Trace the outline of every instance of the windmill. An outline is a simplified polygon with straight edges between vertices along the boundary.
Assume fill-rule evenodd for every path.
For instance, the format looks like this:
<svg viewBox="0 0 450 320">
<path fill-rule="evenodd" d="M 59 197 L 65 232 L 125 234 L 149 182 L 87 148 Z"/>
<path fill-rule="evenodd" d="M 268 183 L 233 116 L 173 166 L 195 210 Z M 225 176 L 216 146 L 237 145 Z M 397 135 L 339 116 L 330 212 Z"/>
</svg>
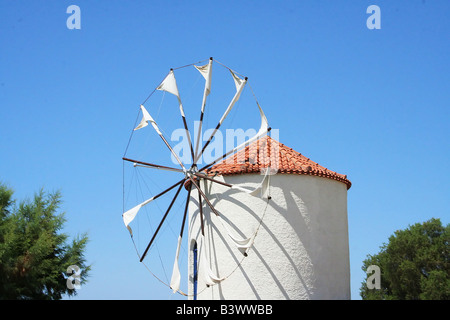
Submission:
<svg viewBox="0 0 450 320">
<path fill-rule="evenodd" d="M 171 70 L 139 108 L 140 123 L 134 126 L 131 137 L 150 123 L 155 140 L 152 145 L 160 144 L 171 157 L 172 165 L 159 162 L 151 162 L 138 157 L 129 157 L 126 150 L 123 160 L 134 167 L 152 171 L 151 177 L 158 173 L 179 175 L 172 183 L 124 209 L 123 220 L 134 242 L 138 241 L 131 226 L 139 216 L 139 212 L 170 194 L 154 228 L 144 230 L 144 244 L 140 251 L 135 244 L 140 261 L 144 263 L 149 253 L 156 246 L 161 233 L 176 208 L 183 213 L 177 216 L 182 229 L 172 231 L 173 237 L 158 242 L 175 243 L 173 265 L 170 276 L 164 268 L 161 272 L 167 277 L 165 281 L 151 271 L 153 275 L 173 290 L 192 299 L 350 299 L 350 282 L 347 207 L 347 190 L 352 186 L 347 177 L 322 166 L 274 139 L 266 117 L 251 89 L 253 112 L 257 114 L 259 129 L 240 142 L 205 160 L 205 155 L 216 143 L 225 123 L 233 117 L 234 107 L 242 101 L 244 89 L 250 86 L 247 78 L 214 59 L 207 60 Z M 177 104 L 181 118 L 181 133 L 186 139 L 186 147 L 181 155 L 176 147 L 172 147 L 163 129 L 143 105 L 158 91 L 173 97 L 172 104 Z M 182 75 L 180 70 L 194 69 L 203 81 L 199 121 L 191 136 L 185 111 L 186 98 L 180 96 L 177 81 Z M 219 112 L 213 127 L 202 133 L 208 113 L 220 109 L 207 104 L 213 93 L 221 88 L 230 86 L 234 89 L 224 96 L 226 102 Z M 184 229 L 189 224 L 187 239 L 188 294 L 181 290 L 180 253 L 185 236 Z M 212 89 L 212 64 L 222 66 L 230 81 Z M 176 202 L 184 188 L 187 194 L 181 203 Z M 249 111 L 244 117 L 235 117 L 250 123 Z M 159 114 L 158 102 L 152 104 L 154 113 Z M 172 107 L 169 117 L 173 123 L 174 111 Z M 158 253 L 152 261 L 162 258 Z M 161 153 L 151 152 L 153 158 Z"/>
</svg>

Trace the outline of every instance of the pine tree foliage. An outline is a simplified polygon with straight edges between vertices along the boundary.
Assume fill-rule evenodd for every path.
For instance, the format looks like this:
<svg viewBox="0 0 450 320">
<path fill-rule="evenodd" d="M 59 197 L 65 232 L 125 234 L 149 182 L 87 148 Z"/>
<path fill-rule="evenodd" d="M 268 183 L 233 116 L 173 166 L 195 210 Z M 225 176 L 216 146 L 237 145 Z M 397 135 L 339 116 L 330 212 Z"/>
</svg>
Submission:
<svg viewBox="0 0 450 320">
<path fill-rule="evenodd" d="M 61 232 L 66 221 L 63 212 L 59 212 L 61 203 L 61 192 L 47 193 L 42 190 L 35 194 L 33 199 L 22 201 L 18 204 L 12 199 L 13 191 L 4 185 L 0 184 L 0 299 L 61 299 L 64 294 L 71 296 L 76 294 L 76 289 L 69 289 L 67 285 L 67 268 L 72 265 L 78 265 L 83 271 L 80 276 L 82 282 L 86 281 L 91 267 L 86 264 L 84 253 L 88 239 L 87 235 L 83 234 L 69 242 L 69 236 Z"/>
</svg>

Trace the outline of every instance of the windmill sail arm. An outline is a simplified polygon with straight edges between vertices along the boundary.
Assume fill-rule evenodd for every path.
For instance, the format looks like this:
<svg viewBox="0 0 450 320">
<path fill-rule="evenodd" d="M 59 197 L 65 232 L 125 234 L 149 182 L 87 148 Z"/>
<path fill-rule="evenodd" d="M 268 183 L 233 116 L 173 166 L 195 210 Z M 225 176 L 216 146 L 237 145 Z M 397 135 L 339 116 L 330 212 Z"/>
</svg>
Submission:
<svg viewBox="0 0 450 320">
<path fill-rule="evenodd" d="M 262 109 L 257 102 L 261 118 L 261 124 L 259 129 L 257 133 L 252 137 L 243 143 L 239 145 L 231 150 L 227 152 L 220 157 L 215 160 L 207 165 L 203 167 L 199 170 L 200 172 L 210 167 L 219 161 L 225 158 L 229 155 L 239 150 L 254 141 L 258 139 L 268 132 L 272 129 L 268 126 L 268 122 L 266 117 Z"/>
<path fill-rule="evenodd" d="M 177 186 L 185 181 L 185 179 L 183 179 L 178 182 L 167 189 L 156 195 L 150 198 L 130 209 L 122 214 L 122 217 L 125 225 L 129 231 L 132 236 L 132 231 L 131 227 L 129 225 L 134 219 L 141 208 L 146 205 L 163 195 Z"/>
<path fill-rule="evenodd" d="M 177 161 L 180 165 L 184 172 L 186 172 L 186 169 L 183 164 L 166 139 L 159 128 L 158 124 L 156 122 L 142 104 L 140 107 L 142 111 L 143 115 L 142 121 L 141 122 L 135 130 L 139 129 L 145 126 L 147 126 L 142 124 L 150 122 L 152 126 L 157 133 L 169 149 Z"/>
<path fill-rule="evenodd" d="M 173 69 L 172 68 L 166 77 L 156 89 L 156 90 L 165 91 L 170 93 L 176 96 L 178 101 L 180 113 L 182 117 L 183 122 L 186 132 L 187 138 L 189 142 L 190 147 L 192 156 L 192 159 L 194 159 L 194 154 L 192 144 L 190 138 L 186 120 L 183 106 L 177 85 L 176 79 L 175 76 Z"/>
<path fill-rule="evenodd" d="M 240 82 L 240 83 L 236 85 L 237 89 L 237 90 L 233 98 L 229 104 L 227 108 L 219 122 L 219 124 L 222 124 L 225 119 L 228 115 L 231 110 L 239 99 L 243 89 L 247 82 L 247 78 L 246 78 Z"/>
<path fill-rule="evenodd" d="M 181 276 L 179 268 L 179 255 L 182 239 L 184 227 L 188 210 L 191 190 L 191 186 L 190 188 L 189 186 L 183 219 L 180 232 L 178 239 L 177 248 L 175 258 L 170 285 L 170 287 L 173 291 L 173 293 L 177 292 L 179 290 L 180 286 Z"/>
<path fill-rule="evenodd" d="M 204 66 L 199 66 L 201 67 L 195 66 L 195 67 L 201 74 L 205 79 L 205 84 L 203 97 L 201 109 L 200 119 L 195 150 L 194 163 L 196 163 L 197 159 L 198 148 L 200 143 L 200 139 L 202 130 L 202 126 L 204 111 L 206 103 L 206 99 L 208 95 L 209 95 L 211 91 L 212 69 L 212 64 L 213 60 L 211 57 L 210 60 L 208 64 Z"/>
<path fill-rule="evenodd" d="M 208 199 L 207 197 L 195 181 L 195 179 L 191 178 L 189 178 L 192 183 L 197 188 L 199 193 L 207 203 L 210 208 L 214 213 L 217 216 L 219 216 L 219 213 L 217 211 Z"/>
<path fill-rule="evenodd" d="M 135 165 L 136 167 L 139 163 L 140 166 L 147 167 L 164 170 L 171 171 L 179 172 L 183 172 L 183 170 L 176 168 L 169 167 L 161 165 L 154 164 L 141 161 L 123 157 L 122 159 L 129 162 L 133 162 Z"/>
<path fill-rule="evenodd" d="M 224 185 L 231 188 L 233 187 L 232 185 L 218 180 L 212 178 L 207 176 L 207 175 L 200 173 L 196 172 L 194 173 L 197 177 L 206 179 L 213 182 Z"/>
<path fill-rule="evenodd" d="M 179 105 L 180 113 L 184 118 L 185 116 L 184 109 L 181 100 L 176 81 L 175 75 L 173 70 L 172 68 L 166 77 L 156 89 L 156 90 L 165 91 L 174 95 L 177 97 Z"/>
<path fill-rule="evenodd" d="M 213 59 L 211 57 L 207 65 L 201 66 L 194 66 L 201 74 L 205 79 L 205 84 L 201 111 L 203 114 L 206 101 L 206 97 L 210 94 L 211 90 L 212 70 L 212 63 Z"/>
<path fill-rule="evenodd" d="M 237 185 L 233 185 L 225 182 L 214 179 L 204 174 L 198 172 L 194 173 L 197 177 L 202 178 L 231 188 L 237 190 L 242 191 L 251 195 L 256 196 L 258 195 L 258 191 L 261 191 L 261 196 L 264 197 L 267 193 L 268 188 L 269 184 L 269 173 L 271 172 L 269 166 L 266 170 L 265 174 L 263 179 L 259 185 L 251 189 L 244 188 Z"/>
<path fill-rule="evenodd" d="M 142 262 L 156 237 L 158 233 L 173 205 L 178 196 L 180 191 L 183 186 L 183 184 L 181 184 L 178 189 L 168 208 L 156 230 L 153 235 L 143 254 L 140 259 L 140 262 Z"/>
<path fill-rule="evenodd" d="M 235 82 L 236 88 L 236 92 L 218 123 L 208 140 L 203 147 L 199 155 L 198 155 L 196 160 L 198 160 L 205 150 L 206 148 L 212 140 L 218 130 L 232 109 L 235 104 L 239 99 L 241 94 L 244 87 L 247 82 L 247 77 L 243 80 L 238 77 L 230 70 L 231 73 Z"/>
</svg>

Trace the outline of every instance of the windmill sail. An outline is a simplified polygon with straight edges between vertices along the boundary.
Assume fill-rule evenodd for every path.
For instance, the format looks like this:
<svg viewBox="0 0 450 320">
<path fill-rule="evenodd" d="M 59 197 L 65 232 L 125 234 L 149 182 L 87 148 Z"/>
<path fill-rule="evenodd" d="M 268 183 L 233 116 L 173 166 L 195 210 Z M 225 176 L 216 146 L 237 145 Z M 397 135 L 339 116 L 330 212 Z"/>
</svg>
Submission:
<svg viewBox="0 0 450 320">
<path fill-rule="evenodd" d="M 204 235 L 201 236 L 200 255 L 200 266 L 201 266 L 203 270 L 201 273 L 203 277 L 203 279 L 207 285 L 213 285 L 220 282 L 226 278 L 224 277 L 217 277 L 211 269 L 209 264 L 209 260 L 207 255 L 205 242 Z"/>
<path fill-rule="evenodd" d="M 237 248 L 240 249 L 249 249 L 253 244 L 254 238 L 256 235 L 256 231 L 254 232 L 253 233 L 251 237 L 245 238 L 239 238 L 233 235 L 233 234 L 226 225 L 223 221 L 221 217 L 219 216 L 220 221 L 222 225 L 225 229 L 229 237 Z"/>
<path fill-rule="evenodd" d="M 208 64 L 203 66 L 194 66 L 201 74 L 205 79 L 205 84 L 203 97 L 201 109 L 201 113 L 200 118 L 198 131 L 196 144 L 195 151 L 194 164 L 197 160 L 197 158 L 198 148 L 200 144 L 200 138 L 201 136 L 203 119 L 207 96 L 209 95 L 211 91 L 212 69 L 212 58 L 210 58 L 210 60 Z"/>
<path fill-rule="evenodd" d="M 180 232 L 178 239 L 177 248 L 175 258 L 170 285 L 170 287 L 173 291 L 174 293 L 178 291 L 180 287 L 181 276 L 179 268 L 179 254 L 182 241 L 183 232 L 188 210 L 191 191 L 191 187 L 188 187 L 188 191 L 184 214 Z"/>
<path fill-rule="evenodd" d="M 170 287 L 173 291 L 173 293 L 177 292 L 179 290 L 180 286 L 181 276 L 178 263 L 179 255 L 182 239 L 181 234 L 178 238 L 178 240 L 175 258 L 172 275 L 170 283 Z"/>
<path fill-rule="evenodd" d="M 253 188 L 254 189 L 249 189 L 241 187 L 237 185 L 232 185 L 231 189 L 236 189 L 249 194 L 253 196 L 258 196 L 258 195 L 262 198 L 266 198 L 268 195 L 268 190 L 270 183 L 270 175 L 269 173 L 271 172 L 270 168 L 265 169 L 265 174 L 263 179 L 260 184 Z"/>
<path fill-rule="evenodd" d="M 186 132 L 187 137 L 191 151 L 192 159 L 193 162 L 194 160 L 194 154 L 192 144 L 190 138 L 189 132 L 185 115 L 184 110 L 180 96 L 173 69 L 171 69 L 169 73 L 159 86 L 155 90 L 165 91 L 170 93 L 176 96 L 178 100 L 180 113 L 182 117 L 183 122 Z"/>
<path fill-rule="evenodd" d="M 166 77 L 162 82 L 156 89 L 161 91 L 165 91 L 170 93 L 176 96 L 178 100 L 179 104 L 180 112 L 182 116 L 185 116 L 183 107 L 177 85 L 174 73 L 173 69 L 172 71 L 171 69 L 169 73 Z"/>
<path fill-rule="evenodd" d="M 140 108 L 143 115 L 142 118 L 141 122 L 139 124 L 134 130 L 138 130 L 142 128 L 147 126 L 148 125 L 148 121 L 149 122 L 155 121 L 153 119 L 143 105 L 140 105 Z"/>
<path fill-rule="evenodd" d="M 177 186 L 184 182 L 184 178 L 178 182 L 162 192 L 150 198 L 130 209 L 122 214 L 123 220 L 125 225 L 129 231 L 131 235 L 133 235 L 131 227 L 129 225 L 134 219 L 141 208 L 146 205 L 163 195 Z"/>
<path fill-rule="evenodd" d="M 163 223 L 171 223 L 171 219 L 166 219 L 171 212 L 178 210 L 179 206 L 174 204 L 184 185 L 188 191 L 181 230 L 178 236 L 170 283 L 164 283 L 174 291 L 186 295 L 180 289 L 181 280 L 180 263 L 180 253 L 183 241 L 183 231 L 191 198 L 191 187 L 198 190 L 198 199 L 197 203 L 199 210 L 201 235 L 197 233 L 195 237 L 199 244 L 198 249 L 199 258 L 198 262 L 199 276 L 203 278 L 203 283 L 209 286 L 219 283 L 229 276 L 218 275 L 220 268 L 217 269 L 217 273 L 213 271 L 210 258 L 215 258 L 215 253 L 209 250 L 205 239 L 210 235 L 204 231 L 204 221 L 214 221 L 204 216 L 202 210 L 202 199 L 217 217 L 224 228 L 219 228 L 228 234 L 229 243 L 245 253 L 253 244 L 258 231 L 252 231 L 249 237 L 238 231 L 239 225 L 232 228 L 226 223 L 227 219 L 226 213 L 219 212 L 208 198 L 208 193 L 199 182 L 209 180 L 215 183 L 220 183 L 232 189 L 257 197 L 267 197 L 270 177 L 268 168 L 261 182 L 254 187 L 239 185 L 232 185 L 209 176 L 207 169 L 222 159 L 248 145 L 270 131 L 267 119 L 258 101 L 256 101 L 261 121 L 259 130 L 254 136 L 226 153 L 209 164 L 198 170 L 196 164 L 220 127 L 240 98 L 249 79 L 225 66 L 227 78 L 230 74 L 236 88 L 217 125 L 209 138 L 203 146 L 201 146 L 203 116 L 206 108 L 206 101 L 211 94 L 213 58 L 209 58 L 208 63 L 199 62 L 174 69 L 177 70 L 189 66 L 194 66 L 204 79 L 203 97 L 195 151 L 191 142 L 184 109 L 173 68 L 140 106 L 142 117 L 138 125 L 134 128 L 133 132 L 146 127 L 150 124 L 166 145 L 181 168 L 175 168 L 159 164 L 153 164 L 155 158 L 135 160 L 125 157 L 127 150 L 122 160 L 133 163 L 133 167 L 139 167 L 156 169 L 162 172 L 169 171 L 184 175 L 182 179 L 167 189 L 133 206 L 122 214 L 123 221 L 134 242 L 139 240 L 139 235 L 133 237 L 133 231 L 130 226 L 142 208 L 176 187 L 177 191 L 167 208 L 163 216 L 141 256 L 139 252 L 141 243 L 135 247 L 142 263 L 148 252 L 150 255 L 153 242 L 159 241 L 163 235 L 159 234 L 164 232 Z M 187 166 L 174 151 L 159 126 L 144 105 L 155 90 L 167 92 L 176 96 L 180 113 L 183 121 L 190 147 L 193 162 L 191 166 Z M 157 215 L 147 215 L 147 221 L 151 227 L 151 219 L 155 219 Z M 135 228 L 136 233 L 146 228 Z M 157 202 L 155 206 L 163 213 Z M 146 259 L 146 261 L 152 263 L 153 259 Z M 149 239 L 146 235 L 141 238 Z M 153 155 L 155 148 L 151 149 Z M 167 114 L 171 115 L 170 109 Z"/>
<path fill-rule="evenodd" d="M 229 155 L 241 149 L 252 142 L 258 139 L 270 131 L 270 127 L 269 127 L 267 119 L 262 109 L 259 104 L 258 102 L 257 105 L 260 113 L 261 121 L 260 127 L 257 133 L 252 137 L 246 141 L 234 148 L 230 150 L 207 165 L 201 168 L 199 171 L 201 171 L 205 169 L 210 167 L 219 161 L 225 158 Z"/>
<path fill-rule="evenodd" d="M 234 72 L 230 70 L 230 72 L 235 83 L 236 88 L 236 92 L 233 98 L 229 104 L 227 108 L 219 122 L 219 124 L 223 124 L 222 123 L 225 119 L 235 104 L 239 99 L 243 89 L 247 82 L 247 78 L 243 79 L 240 79 Z"/>
<path fill-rule="evenodd" d="M 209 63 L 203 66 L 194 66 L 201 74 L 205 79 L 205 84 L 203 97 L 202 104 L 201 112 L 204 112 L 206 101 L 207 96 L 209 95 L 211 91 L 212 71 L 212 59 L 210 59 Z"/>
<path fill-rule="evenodd" d="M 200 153 L 196 158 L 196 160 L 198 160 L 203 152 L 204 152 L 206 148 L 212 140 L 218 130 L 232 109 L 233 107 L 239 99 L 241 94 L 244 87 L 247 82 L 247 77 L 244 78 L 246 79 L 241 79 L 231 70 L 229 70 L 231 74 L 235 84 L 236 88 L 236 92 L 218 123 L 216 127 L 212 133 L 210 137 L 203 147 Z"/>
<path fill-rule="evenodd" d="M 183 170 L 186 171 L 186 170 L 183 164 L 166 139 L 159 128 L 158 124 L 155 121 L 148 112 L 143 105 L 140 105 L 143 115 L 141 122 L 134 130 L 137 130 L 148 125 L 148 121 L 149 122 L 153 125 L 152 126 L 157 133 L 164 142 L 171 152 L 180 165 Z"/>
</svg>

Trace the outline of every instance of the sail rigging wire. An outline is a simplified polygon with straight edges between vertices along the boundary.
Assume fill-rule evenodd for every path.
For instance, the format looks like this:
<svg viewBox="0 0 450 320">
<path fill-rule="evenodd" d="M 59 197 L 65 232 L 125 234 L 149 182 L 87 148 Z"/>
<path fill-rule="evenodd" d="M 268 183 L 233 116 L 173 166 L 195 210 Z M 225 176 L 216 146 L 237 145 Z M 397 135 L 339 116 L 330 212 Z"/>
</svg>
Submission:
<svg viewBox="0 0 450 320">
<path fill-rule="evenodd" d="M 157 255 L 166 280 L 165 282 L 159 277 L 151 271 L 149 267 L 148 266 L 144 264 L 146 268 L 154 277 L 162 283 L 166 285 L 167 285 L 168 279 L 167 271 L 162 258 L 161 252 L 157 243 L 154 243 L 154 246 L 157 252 Z M 141 199 L 145 199 L 142 190 L 143 189 L 140 181 L 143 180 L 142 181 L 146 186 L 149 191 L 150 189 L 149 187 L 143 178 L 143 176 L 141 170 L 132 170 L 138 172 L 138 176 L 142 179 L 138 179 L 139 190 L 141 195 Z M 137 247 L 133 234 L 130 234 L 131 238 L 137 254 L 140 259 L 142 257 L 139 253 L 140 250 Z M 150 220 L 148 214 L 145 216 L 147 217 L 147 221 L 151 229 L 153 230 L 153 228 Z M 162 210 L 159 206 L 157 202 L 155 203 L 162 214 Z M 170 230 L 171 229 L 173 234 L 175 234 L 169 223 Z M 185 251 L 184 246 L 181 246 L 181 247 L 185 253 Z M 182 291 L 179 293 L 184 294 Z"/>
<path fill-rule="evenodd" d="M 167 92 L 164 91 L 159 105 L 156 116 L 154 117 L 158 119 L 159 117 L 160 112 L 161 108 L 162 105 L 165 97 L 165 93 Z"/>
<path fill-rule="evenodd" d="M 137 166 L 154 168 L 156 169 L 172 171 L 183 173 L 183 170 L 176 168 L 160 165 L 150 163 L 137 160 L 124 157 L 122 159 L 129 162 L 133 162 L 135 167 Z"/>
<path fill-rule="evenodd" d="M 172 68 L 169 73 L 157 89 L 158 90 L 165 91 L 170 93 L 176 96 L 179 104 L 179 108 L 183 123 L 188 141 L 191 152 L 192 159 L 194 162 L 194 153 L 189 133 L 189 131 L 186 120 L 183 106 L 177 84 L 176 79 L 173 68 Z"/>
<path fill-rule="evenodd" d="M 166 212 L 156 230 L 145 250 L 141 258 L 141 262 L 145 257 L 154 240 L 160 229 L 165 220 L 178 196 L 180 191 L 183 186 L 183 184 L 182 182 L 177 190 L 177 191 Z"/>
<path fill-rule="evenodd" d="M 157 90 L 157 89 L 161 84 L 164 80 L 162 80 L 159 84 L 159 85 L 155 87 L 153 91 L 151 92 L 141 104 L 142 105 L 144 105 L 148 100 Z M 207 58 L 206 60 L 204 60 L 197 62 L 182 66 L 180 67 L 170 69 L 172 70 L 176 70 L 191 66 L 197 64 L 202 63 L 208 60 Z"/>
<path fill-rule="evenodd" d="M 150 247 L 150 251 L 152 250 L 153 246 L 155 247 L 159 258 L 160 263 L 167 281 L 168 283 L 168 277 L 165 265 L 164 264 L 159 247 L 157 242 L 154 242 L 154 243 L 151 249 Z M 177 236 L 175 232 L 172 228 L 171 221 L 173 220 L 173 216 L 172 219 L 168 219 L 168 221 L 162 229 L 162 231 L 168 228 L 169 228 L 173 235 Z M 148 214 L 146 214 L 148 224 L 149 224 L 152 230 L 151 230 L 153 233 L 154 228 L 153 228 Z M 182 235 L 182 231 L 184 230 L 185 217 L 184 215 L 183 221 L 182 228 L 180 235 Z M 156 205 L 161 213 L 163 213 L 163 212 L 158 203 L 156 201 Z M 180 248 L 176 249 L 179 251 L 181 248 L 185 253 L 185 247 L 180 244 Z M 186 202 L 186 206 L 185 210 L 186 210 L 187 210 L 187 206 L 188 202 Z M 179 207 L 183 204 L 179 204 L 178 207 Z M 187 212 L 185 211 L 185 216 L 186 215 Z M 144 198 L 143 196 L 142 194 L 142 198 Z M 144 182 L 146 185 L 145 181 L 145 179 Z"/>
<path fill-rule="evenodd" d="M 144 178 L 143 170 L 135 170 L 137 171 L 139 176 L 147 188 L 147 192 L 151 193 L 151 190 L 146 181 Z M 168 227 L 172 233 L 173 235 L 178 236 L 175 232 L 172 227 L 171 222 L 174 218 L 173 216 L 172 218 L 168 219 L 167 227 L 163 227 L 163 230 Z M 147 178 L 152 181 L 153 184 L 160 189 L 162 188 L 150 177 L 151 176 L 146 175 Z M 160 213 L 163 214 L 163 211 L 160 206 L 158 202 L 159 201 L 155 201 L 155 205 L 156 205 Z M 146 215 L 148 222 L 152 229 L 151 231 L 153 232 L 153 228 L 150 221 L 149 216 L 147 213 Z M 182 204 L 179 204 L 177 209 L 177 205 L 175 205 L 175 209 L 173 210 L 177 211 Z M 141 191 L 141 199 L 144 200 L 145 198 L 142 193 L 142 189 Z M 157 245 L 157 243 L 154 244 Z"/>
<path fill-rule="evenodd" d="M 125 156 L 128 150 L 133 134 L 135 130 L 133 129 L 132 129 L 130 134 L 126 148 L 123 156 Z M 135 128 L 138 120 L 139 118 L 139 117 L 141 110 L 139 109 L 137 114 L 135 122 L 133 126 L 133 128 Z"/>
<path fill-rule="evenodd" d="M 156 92 L 158 88 L 162 83 L 167 76 L 166 74 L 166 76 L 159 84 L 159 85 L 154 88 L 154 89 L 141 104 L 142 105 L 144 105 L 152 95 Z"/>
<path fill-rule="evenodd" d="M 270 189 L 268 189 L 269 196 L 260 219 L 255 231 L 253 235 L 252 234 L 253 242 L 256 238 L 259 230 L 266 214 L 269 203 L 270 195 Z M 169 288 L 172 288 L 168 281 L 163 280 L 153 272 L 151 270 L 143 260 L 141 262 L 153 277 L 154 277 L 160 282 Z M 243 255 L 236 265 L 234 269 L 230 271 L 230 273 L 222 278 L 222 281 L 228 278 L 240 267 L 244 260 L 247 255 Z M 132 241 L 139 259 L 141 260 L 142 256 L 140 255 L 135 242 L 132 234 L 130 234 Z M 186 294 L 186 293 L 179 289 L 176 292 L 181 295 L 188 297 L 193 297 L 193 295 Z M 205 285 L 205 287 L 197 292 L 197 295 L 201 293 L 209 287 Z M 216 198 L 220 200 L 219 194 L 215 194 Z M 201 199 L 200 191 L 199 193 L 199 199 Z M 159 254 L 159 250 L 157 249 Z M 167 279 L 167 274 L 166 277 Z"/>
<path fill-rule="evenodd" d="M 221 65 L 227 69 L 235 74 L 242 76 L 240 77 L 245 77 L 244 75 L 237 72 L 232 69 L 224 64 L 215 59 L 213 59 L 213 60 Z"/>
<path fill-rule="evenodd" d="M 144 183 L 147 188 L 147 190 L 150 190 L 145 179 L 143 179 L 142 173 L 138 170 L 132 170 L 137 172 L 137 176 L 136 174 L 137 180 L 136 189 L 137 189 L 139 185 L 139 190 L 141 197 L 141 199 L 144 199 L 144 194 L 143 196 L 141 181 Z M 160 261 L 161 267 L 166 278 L 167 280 L 167 273 L 164 264 L 162 260 L 161 253 L 159 249 L 159 247 L 156 243 L 155 248 L 156 246 L 156 251 Z M 137 247 L 136 246 L 133 235 L 130 231 L 130 234 L 133 242 L 135 246 L 136 251 L 139 257 L 139 251 Z M 153 227 L 150 221 L 148 214 L 146 214 L 148 225 L 149 225 L 151 230 L 153 231 Z M 156 204 L 160 212 L 162 212 L 162 211 L 158 204 Z M 140 233 L 138 233 L 138 237 L 140 237 Z M 138 190 L 136 190 L 137 194 Z"/>
<path fill-rule="evenodd" d="M 151 275 L 164 285 L 170 288 L 170 285 L 166 282 L 160 279 L 156 274 L 152 272 L 148 266 L 143 262 L 142 263 Z M 137 255 L 139 259 L 141 258 L 135 242 L 133 236 L 131 236 L 131 239 Z M 187 294 L 180 290 L 179 290 L 176 292 L 184 296 L 188 296 Z"/>
<path fill-rule="evenodd" d="M 210 59 L 207 59 L 203 60 L 196 62 L 186 65 L 179 67 L 173 68 L 173 70 L 181 69 L 184 68 L 195 65 L 195 64 L 199 64 L 209 60 Z"/>
</svg>

